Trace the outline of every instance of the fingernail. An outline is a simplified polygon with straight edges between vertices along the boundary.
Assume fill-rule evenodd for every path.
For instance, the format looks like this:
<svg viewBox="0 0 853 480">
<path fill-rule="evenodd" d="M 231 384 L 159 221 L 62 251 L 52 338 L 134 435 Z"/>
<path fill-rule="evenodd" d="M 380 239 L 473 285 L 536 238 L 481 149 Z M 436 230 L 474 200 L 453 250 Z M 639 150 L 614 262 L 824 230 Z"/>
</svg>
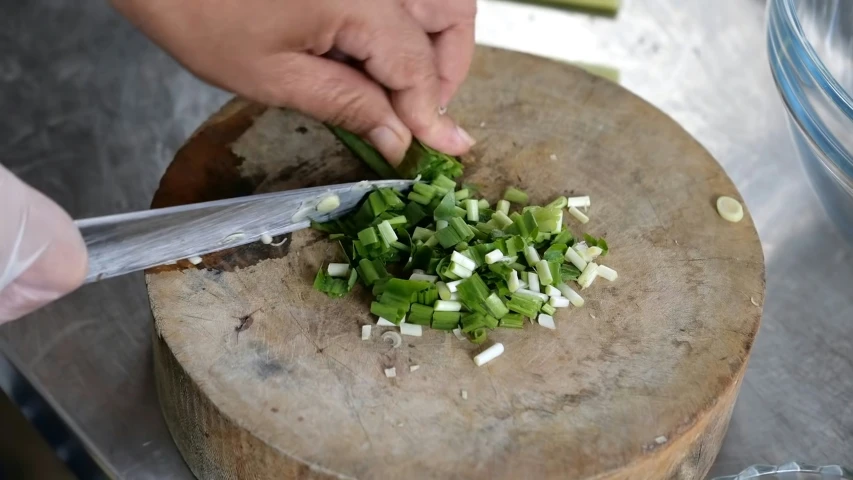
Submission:
<svg viewBox="0 0 853 480">
<path fill-rule="evenodd" d="M 405 147 L 401 138 L 389 127 L 382 125 L 375 128 L 368 133 L 368 140 L 379 150 L 385 154 L 394 156 L 393 160 L 400 160 L 405 151 Z"/>
<path fill-rule="evenodd" d="M 461 127 L 457 125 L 457 133 L 460 138 L 470 147 L 474 145 L 476 141 L 470 134 Z"/>
</svg>

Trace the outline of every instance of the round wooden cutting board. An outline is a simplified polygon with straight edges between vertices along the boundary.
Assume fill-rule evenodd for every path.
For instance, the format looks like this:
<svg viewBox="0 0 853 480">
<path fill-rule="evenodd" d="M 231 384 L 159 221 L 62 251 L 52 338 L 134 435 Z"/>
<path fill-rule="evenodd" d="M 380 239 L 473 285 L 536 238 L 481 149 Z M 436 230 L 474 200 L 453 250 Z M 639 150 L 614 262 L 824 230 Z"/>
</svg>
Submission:
<svg viewBox="0 0 853 480">
<path fill-rule="evenodd" d="M 589 194 L 593 201 L 588 225 L 567 221 L 574 232 L 606 236 L 612 251 L 603 261 L 620 272 L 616 283 L 600 279 L 584 293 L 586 307 L 558 311 L 556 332 L 528 323 L 522 331 L 497 329 L 489 337 L 506 345 L 506 354 L 478 369 L 471 360 L 478 347 L 444 332 L 426 330 L 423 337 L 406 337 L 398 349 L 382 341 L 378 326 L 369 341 L 361 341 L 360 326 L 376 322 L 368 312 L 370 295 L 360 287 L 347 298 L 333 301 L 311 287 L 316 270 L 326 262 L 340 259 L 337 247 L 312 230 L 297 232 L 281 247 L 257 244 L 209 255 L 196 267 L 186 262 L 147 271 L 147 282 L 155 321 L 154 350 L 157 385 L 165 418 L 181 453 L 198 478 L 546 479 L 702 479 L 719 450 L 760 320 L 764 289 L 763 254 L 750 215 L 735 225 L 720 218 L 713 205 L 719 195 L 739 196 L 735 187 L 712 157 L 670 118 L 617 85 L 569 66 L 517 53 L 481 48 L 450 113 L 480 141 L 466 158 L 466 182 L 478 184 L 493 203 L 510 184 L 526 189 L 535 203 L 543 204 L 562 194 Z M 152 206 L 160 207 L 270 191 L 375 178 L 320 124 L 293 112 L 271 109 L 237 100 L 228 104 L 189 139 L 166 172 Z M 385 378 L 384 369 L 396 367 L 397 378 Z"/>
</svg>

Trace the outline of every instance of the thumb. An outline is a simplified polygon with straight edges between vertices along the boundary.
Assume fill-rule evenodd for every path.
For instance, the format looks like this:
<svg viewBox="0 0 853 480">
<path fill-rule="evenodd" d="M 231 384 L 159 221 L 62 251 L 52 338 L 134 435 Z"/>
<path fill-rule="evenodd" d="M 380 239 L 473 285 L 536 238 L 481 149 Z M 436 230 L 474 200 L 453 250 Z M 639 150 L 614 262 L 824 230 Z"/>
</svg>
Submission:
<svg viewBox="0 0 853 480">
<path fill-rule="evenodd" d="M 61 297 L 81 285 L 87 271 L 87 254 L 81 235 L 69 216 L 57 205 L 45 196 L 25 184 L 0 165 L 0 323 L 19 318 Z"/>
<path fill-rule="evenodd" d="M 256 99 L 268 104 L 296 109 L 319 120 L 338 126 L 366 138 L 392 165 L 398 165 L 403 158 L 412 138 L 410 131 L 396 114 L 385 91 L 376 83 L 357 70 L 339 62 L 306 54 L 283 53 L 267 58 L 259 70 L 263 92 L 257 92 Z"/>
</svg>

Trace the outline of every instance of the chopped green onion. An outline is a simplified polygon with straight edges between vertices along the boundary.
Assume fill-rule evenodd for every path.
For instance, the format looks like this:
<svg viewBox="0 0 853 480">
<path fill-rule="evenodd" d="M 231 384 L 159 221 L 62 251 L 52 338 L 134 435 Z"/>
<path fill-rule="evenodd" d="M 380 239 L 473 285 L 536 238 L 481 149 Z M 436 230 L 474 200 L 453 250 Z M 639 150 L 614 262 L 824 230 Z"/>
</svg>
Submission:
<svg viewBox="0 0 853 480">
<path fill-rule="evenodd" d="M 456 182 L 455 182 L 449 178 L 442 174 L 439 174 L 432 182 L 433 185 L 438 187 L 443 188 L 450 190 L 454 190 L 456 187 Z"/>
<path fill-rule="evenodd" d="M 479 209 L 477 204 L 477 200 L 470 199 L 465 201 L 466 205 L 467 220 L 471 222 L 479 222 Z"/>
<path fill-rule="evenodd" d="M 546 288 L 544 293 L 550 297 L 561 297 L 562 293 L 559 289 L 552 285 L 548 285 Z"/>
<path fill-rule="evenodd" d="M 552 284 L 553 280 L 549 263 L 545 260 L 542 260 L 536 264 L 536 269 L 539 279 L 541 285 L 548 286 Z"/>
<path fill-rule="evenodd" d="M 428 205 L 432 199 L 416 192 L 413 191 L 408 194 L 407 198 L 418 204 L 423 205 Z"/>
<path fill-rule="evenodd" d="M 546 208 L 554 208 L 561 209 L 566 207 L 567 205 L 567 199 L 565 196 L 562 196 L 558 197 L 546 206 Z"/>
<path fill-rule="evenodd" d="M 433 308 L 437 312 L 457 312 L 461 311 L 462 305 L 461 303 L 455 301 L 451 301 L 437 300 Z"/>
<path fill-rule="evenodd" d="M 538 274 L 534 272 L 528 272 L 527 276 L 528 288 L 530 291 L 538 293 L 540 292 L 540 279 Z"/>
<path fill-rule="evenodd" d="M 415 336 L 419 337 L 422 336 L 422 327 L 420 324 L 402 323 L 399 326 L 401 335 Z"/>
<path fill-rule="evenodd" d="M 433 329 L 450 331 L 458 327 L 461 316 L 459 312 L 436 312 L 433 314 L 432 325 Z"/>
<path fill-rule="evenodd" d="M 432 283 L 436 283 L 438 276 L 425 274 L 414 273 L 410 276 L 409 280 L 418 281 L 426 281 Z"/>
<path fill-rule="evenodd" d="M 316 208 L 318 212 L 323 213 L 327 213 L 332 211 L 336 209 L 340 206 L 340 196 L 333 194 L 324 198 L 317 204 Z"/>
<path fill-rule="evenodd" d="M 542 293 L 533 291 L 528 289 L 520 288 L 515 294 L 515 295 L 532 297 L 535 298 L 541 302 L 545 302 L 549 300 L 548 296 Z"/>
<path fill-rule="evenodd" d="M 473 274 L 473 270 L 465 267 L 457 263 L 451 263 L 449 271 L 451 273 L 462 279 L 469 278 Z"/>
<path fill-rule="evenodd" d="M 479 209 L 484 210 L 489 208 L 490 206 L 488 200 L 484 199 L 480 199 L 477 203 Z"/>
<path fill-rule="evenodd" d="M 495 263 L 504 258 L 503 252 L 497 249 L 495 249 L 484 256 L 485 263 L 490 265 Z"/>
<path fill-rule="evenodd" d="M 529 200 L 527 193 L 521 190 L 514 187 L 509 187 L 505 192 L 503 198 L 504 199 L 510 202 L 518 204 L 527 204 Z"/>
<path fill-rule="evenodd" d="M 432 317 L 434 313 L 434 309 L 429 306 L 415 303 L 417 304 L 412 304 L 407 320 L 408 323 L 420 325 L 431 325 Z"/>
<path fill-rule="evenodd" d="M 347 277 L 349 273 L 350 264 L 342 263 L 330 263 L 327 268 L 328 275 L 332 277 Z"/>
<path fill-rule="evenodd" d="M 370 325 L 363 325 L 361 328 L 361 338 L 364 342 L 364 340 L 369 340 L 371 335 L 372 326 Z"/>
<path fill-rule="evenodd" d="M 513 220 L 502 212 L 497 211 L 492 217 L 492 221 L 496 223 L 497 228 L 504 229 L 512 225 L 513 225 Z"/>
<path fill-rule="evenodd" d="M 577 281 L 580 286 L 582 290 L 588 288 L 593 282 L 597 276 L 598 265 L 590 261 L 580 276 Z"/>
<path fill-rule="evenodd" d="M 570 207 L 569 209 L 569 213 L 579 221 L 581 222 L 579 223 L 585 224 L 589 222 L 589 217 L 579 210 L 578 208 L 574 207 Z"/>
<path fill-rule="evenodd" d="M 504 353 L 504 348 L 503 344 L 499 343 L 495 343 L 474 357 L 474 363 L 479 367 L 493 360 L 499 356 Z"/>
<path fill-rule="evenodd" d="M 597 275 L 611 282 L 617 279 L 618 275 L 616 271 L 608 267 L 603 265 L 599 265 L 597 271 Z"/>
<path fill-rule="evenodd" d="M 555 330 L 556 326 L 553 317 L 546 314 L 540 313 L 537 320 L 540 325 L 551 330 Z"/>
<path fill-rule="evenodd" d="M 434 186 L 424 183 L 417 182 L 413 186 L 413 191 L 430 200 L 437 195 L 437 190 Z"/>
<path fill-rule="evenodd" d="M 532 267 L 541 261 L 541 259 L 538 253 L 533 245 L 529 245 L 524 250 L 524 255 L 526 260 L 528 264 Z"/>
<path fill-rule="evenodd" d="M 495 213 L 499 212 L 505 215 L 508 215 L 509 213 L 510 206 L 510 202 L 506 200 L 502 199 L 497 202 L 497 212 Z"/>
<path fill-rule="evenodd" d="M 468 198 L 469 198 L 470 193 L 468 189 L 463 189 L 455 192 L 454 195 L 457 202 L 464 200 Z"/>
<path fill-rule="evenodd" d="M 398 238 L 391 225 L 388 220 L 384 220 L 378 225 L 378 229 L 380 234 L 385 241 L 390 244 L 398 240 Z"/>
<path fill-rule="evenodd" d="M 567 197 L 567 206 L 571 208 L 571 207 L 582 208 L 588 208 L 591 204 L 589 196 L 578 196 L 574 197 Z"/>
<path fill-rule="evenodd" d="M 576 267 L 581 271 L 582 271 L 587 267 L 587 263 L 575 249 L 574 247 L 569 247 L 565 254 L 565 259 L 572 263 Z"/>
<path fill-rule="evenodd" d="M 429 229 L 420 227 L 416 227 L 412 235 L 412 239 L 416 241 L 424 241 L 428 240 L 431 236 L 435 234 L 435 232 Z"/>
<path fill-rule="evenodd" d="M 451 261 L 469 270 L 473 270 L 477 268 L 475 261 L 468 257 L 457 251 L 454 251 L 451 256 Z"/>
<path fill-rule="evenodd" d="M 568 298 L 572 305 L 578 307 L 582 307 L 584 304 L 584 299 L 576 292 L 572 288 L 565 284 L 561 284 L 557 287 L 564 296 L 564 297 Z"/>
<path fill-rule="evenodd" d="M 373 227 L 369 227 L 357 233 L 359 240 L 362 244 L 366 246 L 374 244 L 379 241 L 376 231 Z"/>
<path fill-rule="evenodd" d="M 564 297 L 551 297 L 549 301 L 549 305 L 555 308 L 565 308 L 569 307 L 570 303 L 569 299 Z"/>
<path fill-rule="evenodd" d="M 545 304 L 541 307 L 540 311 L 548 315 L 552 315 L 556 312 L 556 308 L 553 306 L 549 304 Z"/>
<path fill-rule="evenodd" d="M 516 313 L 509 313 L 500 319 L 499 323 L 499 327 L 506 328 L 519 329 L 523 329 L 523 321 L 524 317 L 520 314 Z"/>
<path fill-rule="evenodd" d="M 462 280 L 458 280 L 456 281 L 448 282 L 446 285 L 448 288 L 450 292 L 457 292 L 458 290 L 458 286 L 464 281 Z"/>
<path fill-rule="evenodd" d="M 530 318 L 535 317 L 544 302 L 535 297 L 525 295 L 521 295 L 517 292 L 512 295 L 506 305 L 509 310 Z"/>
<path fill-rule="evenodd" d="M 502 318 L 505 315 L 510 312 L 509 311 L 502 301 L 494 292 L 487 297 L 485 303 L 484 301 L 485 308 L 491 317 L 498 319 Z"/>
<path fill-rule="evenodd" d="M 515 292 L 520 288 L 520 284 L 518 276 L 518 273 L 515 269 L 510 272 L 509 278 L 507 282 L 508 288 L 510 292 Z"/>
<path fill-rule="evenodd" d="M 452 293 L 449 289 L 446 283 L 442 281 L 436 281 L 436 285 L 439 297 L 443 300 L 451 300 Z"/>
</svg>

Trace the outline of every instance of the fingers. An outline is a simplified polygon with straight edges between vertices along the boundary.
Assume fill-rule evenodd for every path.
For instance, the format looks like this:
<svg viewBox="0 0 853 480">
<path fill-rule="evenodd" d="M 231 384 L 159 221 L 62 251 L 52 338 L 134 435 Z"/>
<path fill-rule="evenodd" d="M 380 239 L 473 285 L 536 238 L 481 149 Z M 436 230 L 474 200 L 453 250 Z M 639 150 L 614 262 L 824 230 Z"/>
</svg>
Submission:
<svg viewBox="0 0 853 480">
<path fill-rule="evenodd" d="M 61 297 L 81 285 L 87 272 L 87 254 L 81 235 L 69 216 L 56 204 L 15 177 L 0 165 L 0 250 L 0 323 L 19 318 Z"/>
<path fill-rule="evenodd" d="M 372 2 L 382 10 L 378 12 L 368 9 L 361 9 L 353 13 L 354 19 L 343 26 L 336 37 L 336 47 L 349 55 L 363 61 L 365 71 L 374 79 L 390 90 L 391 104 L 399 117 L 415 137 L 436 149 L 455 155 L 465 153 L 475 141 L 449 117 L 441 114 L 441 82 L 432 45 L 426 33 L 396 1 Z"/>
<path fill-rule="evenodd" d="M 475 48 L 474 25 L 476 14 L 476 0 L 407 0 L 403 2 L 404 7 L 421 27 L 428 33 L 433 34 L 432 38 L 441 85 L 440 101 L 442 105 L 447 105 L 467 76 Z"/>
<path fill-rule="evenodd" d="M 261 89 L 252 96 L 262 102 L 278 106 L 293 108 L 322 121 L 336 125 L 366 138 L 395 166 L 401 161 L 411 141 L 411 133 L 394 111 L 387 95 L 380 86 L 355 69 L 329 59 L 303 54 L 285 54 L 267 57 L 262 65 L 257 66 Z"/>
</svg>

